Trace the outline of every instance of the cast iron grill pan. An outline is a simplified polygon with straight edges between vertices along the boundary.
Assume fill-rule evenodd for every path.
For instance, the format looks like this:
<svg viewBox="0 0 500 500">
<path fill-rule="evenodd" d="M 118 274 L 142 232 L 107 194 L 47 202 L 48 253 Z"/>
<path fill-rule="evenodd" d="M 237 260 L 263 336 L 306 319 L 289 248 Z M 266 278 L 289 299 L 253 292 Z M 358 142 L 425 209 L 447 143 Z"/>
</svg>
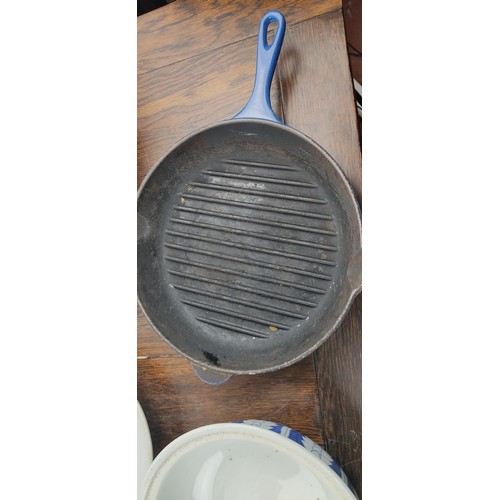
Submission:
<svg viewBox="0 0 500 500">
<path fill-rule="evenodd" d="M 296 166 L 227 158 L 210 169 L 203 169 L 179 196 L 174 215 L 168 219 L 170 225 L 164 235 L 164 257 L 170 285 L 178 292 L 178 299 L 199 322 L 231 333 L 266 339 L 271 335 L 281 335 L 308 319 L 325 294 L 332 281 L 337 247 L 337 235 L 335 221 L 330 205 L 321 188 Z"/>
<path fill-rule="evenodd" d="M 150 175 L 141 192 L 138 204 L 138 281 L 139 299 L 149 320 L 166 340 L 195 363 L 233 373 L 254 373 L 286 366 L 312 350 L 334 329 L 351 297 L 349 264 L 358 250 L 358 213 L 345 178 L 333 160 L 302 134 L 285 126 L 259 120 L 234 120 L 209 127 L 188 138 L 176 147 Z"/>
<path fill-rule="evenodd" d="M 259 30 L 256 79 L 253 93 L 246 107 L 232 120 L 212 125 L 190 135 L 165 154 L 143 182 L 138 197 L 138 299 L 146 316 L 159 334 L 175 349 L 199 367 L 217 372 L 250 374 L 277 370 L 302 359 L 324 342 L 340 323 L 361 285 L 361 228 L 358 207 L 349 185 L 338 164 L 310 138 L 280 122 L 270 107 L 269 88 L 284 34 L 285 22 L 280 12 L 272 11 L 264 15 Z M 270 21 L 279 23 L 273 42 L 268 45 L 266 35 Z"/>
</svg>

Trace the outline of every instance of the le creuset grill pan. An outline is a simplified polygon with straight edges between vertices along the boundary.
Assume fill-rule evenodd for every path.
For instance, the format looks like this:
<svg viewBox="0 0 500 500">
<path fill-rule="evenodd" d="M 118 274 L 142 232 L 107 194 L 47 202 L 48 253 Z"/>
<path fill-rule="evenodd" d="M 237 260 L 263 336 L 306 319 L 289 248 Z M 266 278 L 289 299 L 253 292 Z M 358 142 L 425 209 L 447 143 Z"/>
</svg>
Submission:
<svg viewBox="0 0 500 500">
<path fill-rule="evenodd" d="M 270 11 L 264 15 L 259 27 L 256 74 L 253 94 L 244 109 L 231 120 L 209 126 L 185 138 L 166 154 L 144 180 L 138 196 L 138 298 L 145 315 L 162 338 L 192 362 L 196 372 L 207 382 L 221 382 L 233 374 L 253 374 L 278 370 L 296 362 L 313 352 L 337 328 L 361 286 L 361 222 L 356 200 L 345 176 L 336 162 L 318 145 L 303 134 L 281 123 L 270 107 L 270 86 L 285 33 L 285 20 L 280 12 Z M 267 30 L 271 22 L 278 23 L 273 41 L 267 44 Z"/>
</svg>

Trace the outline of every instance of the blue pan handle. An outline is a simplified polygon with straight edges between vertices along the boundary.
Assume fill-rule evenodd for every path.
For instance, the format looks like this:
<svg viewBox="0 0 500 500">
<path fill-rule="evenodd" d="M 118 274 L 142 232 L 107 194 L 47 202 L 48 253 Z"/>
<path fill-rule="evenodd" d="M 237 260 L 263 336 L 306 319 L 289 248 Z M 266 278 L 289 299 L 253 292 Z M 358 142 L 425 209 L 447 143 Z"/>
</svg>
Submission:
<svg viewBox="0 0 500 500">
<path fill-rule="evenodd" d="M 256 72 L 254 85 L 251 97 L 246 105 L 234 118 L 251 118 L 268 120 L 279 123 L 282 123 L 273 112 L 270 99 L 270 92 L 271 84 L 282 45 L 284 37 L 286 25 L 284 16 L 278 11 L 274 10 L 265 13 L 260 23 L 258 36 L 257 51 Z M 277 27 L 271 44 L 267 44 L 267 35 L 268 27 L 273 22 L 277 22 Z"/>
</svg>

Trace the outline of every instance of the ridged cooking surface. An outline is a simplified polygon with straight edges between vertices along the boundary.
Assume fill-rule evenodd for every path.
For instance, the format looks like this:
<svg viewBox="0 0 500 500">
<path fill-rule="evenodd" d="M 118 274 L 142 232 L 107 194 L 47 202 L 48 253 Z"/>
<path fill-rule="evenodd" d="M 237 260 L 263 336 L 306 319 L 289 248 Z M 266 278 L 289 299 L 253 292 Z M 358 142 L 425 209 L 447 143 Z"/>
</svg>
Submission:
<svg viewBox="0 0 500 500">
<path fill-rule="evenodd" d="M 198 174 L 178 196 L 178 204 L 168 222 L 164 237 L 164 257 L 170 285 L 175 289 L 180 300 L 201 323 L 233 334 L 264 338 L 274 335 L 280 335 L 308 320 L 332 284 L 335 270 L 335 254 L 338 249 L 338 238 L 332 208 L 321 186 L 315 183 L 307 173 L 292 165 L 282 165 L 234 159 L 228 159 Z"/>
</svg>

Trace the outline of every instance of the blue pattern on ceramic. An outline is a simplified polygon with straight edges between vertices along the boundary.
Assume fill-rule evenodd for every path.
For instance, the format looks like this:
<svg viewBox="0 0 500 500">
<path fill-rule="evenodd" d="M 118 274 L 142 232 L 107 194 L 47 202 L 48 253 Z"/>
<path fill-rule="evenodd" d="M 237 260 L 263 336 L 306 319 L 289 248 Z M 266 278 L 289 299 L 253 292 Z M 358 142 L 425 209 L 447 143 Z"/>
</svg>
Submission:
<svg viewBox="0 0 500 500">
<path fill-rule="evenodd" d="M 302 446 L 315 455 L 336 473 L 347 485 L 354 495 L 358 498 L 357 494 L 342 468 L 338 465 L 326 451 L 309 438 L 297 431 L 286 426 L 267 421 L 259 420 L 239 420 L 234 422 L 253 426 L 272 431 L 283 436 L 288 438 Z"/>
</svg>

